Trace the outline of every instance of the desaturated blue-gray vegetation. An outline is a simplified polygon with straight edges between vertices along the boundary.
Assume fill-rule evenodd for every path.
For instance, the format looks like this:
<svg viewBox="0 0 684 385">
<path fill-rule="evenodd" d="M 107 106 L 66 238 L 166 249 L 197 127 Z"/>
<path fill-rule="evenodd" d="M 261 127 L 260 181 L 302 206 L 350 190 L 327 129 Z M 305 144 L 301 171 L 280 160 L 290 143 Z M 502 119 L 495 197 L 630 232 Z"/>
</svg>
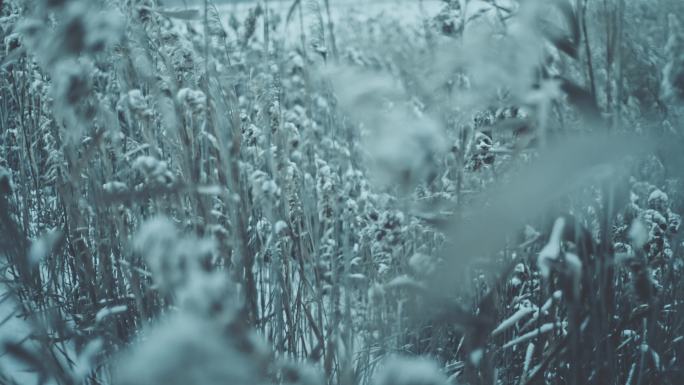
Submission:
<svg viewBox="0 0 684 385">
<path fill-rule="evenodd" d="M 220 384 L 383 385 L 613 385 L 681 384 L 684 373 L 684 243 L 680 231 L 683 195 L 684 3 L 678 0 L 517 0 L 365 1 L 0 0 L 0 384 L 216 385 Z"/>
</svg>

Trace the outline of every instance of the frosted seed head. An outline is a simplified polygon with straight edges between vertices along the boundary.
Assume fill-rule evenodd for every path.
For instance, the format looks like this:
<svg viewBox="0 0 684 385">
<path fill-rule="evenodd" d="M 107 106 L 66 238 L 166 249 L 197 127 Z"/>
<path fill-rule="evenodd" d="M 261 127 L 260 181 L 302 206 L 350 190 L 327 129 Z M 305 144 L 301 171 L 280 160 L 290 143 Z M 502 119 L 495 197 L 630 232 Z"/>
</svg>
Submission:
<svg viewBox="0 0 684 385">
<path fill-rule="evenodd" d="M 656 189 L 650 193 L 648 197 L 648 208 L 656 210 L 660 212 L 665 212 L 667 208 L 669 200 L 668 195 L 659 189 Z"/>
</svg>

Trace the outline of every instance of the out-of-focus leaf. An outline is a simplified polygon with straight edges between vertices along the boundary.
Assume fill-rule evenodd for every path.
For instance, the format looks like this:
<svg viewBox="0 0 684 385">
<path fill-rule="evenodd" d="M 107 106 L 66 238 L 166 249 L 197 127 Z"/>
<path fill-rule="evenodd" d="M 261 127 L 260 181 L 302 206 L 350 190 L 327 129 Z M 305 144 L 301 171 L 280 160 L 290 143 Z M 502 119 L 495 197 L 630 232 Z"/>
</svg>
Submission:
<svg viewBox="0 0 684 385">
<path fill-rule="evenodd" d="M 302 0 L 294 0 L 290 7 L 289 7 L 286 18 L 286 23 L 290 23 L 289 22 L 294 12 L 299 5 L 300 7 L 301 1 Z"/>
<path fill-rule="evenodd" d="M 45 233 L 40 237 L 33 241 L 29 250 L 28 258 L 30 266 L 35 266 L 50 254 L 61 241 L 63 236 L 62 232 L 58 229 L 55 228 Z"/>
<path fill-rule="evenodd" d="M 554 4 L 561 14 L 565 22 L 563 27 L 559 27 L 556 23 L 545 19 L 539 20 L 539 27 L 547 39 L 560 50 L 564 52 L 574 59 L 578 59 L 578 48 L 580 39 L 579 26 L 574 10 L 571 4 L 566 0 L 559 0 L 554 2 Z"/>
<path fill-rule="evenodd" d="M 575 13 L 573 7 L 569 1 L 570 0 L 557 0 L 556 5 L 562 13 L 566 20 L 567 25 L 568 29 L 569 27 L 571 40 L 577 44 L 579 44 L 580 37 L 580 33 L 579 24 Z"/>
<path fill-rule="evenodd" d="M 15 359 L 25 364 L 38 373 L 41 379 L 45 379 L 47 377 L 48 369 L 41 358 L 34 352 L 29 350 L 20 344 L 18 343 L 4 343 L 4 350 Z"/>
<path fill-rule="evenodd" d="M 589 91 L 567 79 L 561 79 L 560 89 L 568 96 L 568 101 L 582 112 L 588 118 L 597 120 L 600 116 L 600 111 L 595 100 L 590 91 Z"/>
<path fill-rule="evenodd" d="M 461 218 L 454 218 L 447 230 L 448 244 L 443 252 L 445 264 L 431 281 L 431 288 L 439 292 L 443 292 L 462 280 L 458 275 L 473 259 L 489 255 L 501 249 L 505 244 L 507 235 L 523 224 L 526 219 L 533 218 L 547 211 L 554 201 L 578 188 L 583 184 L 600 177 L 610 177 L 598 171 L 605 170 L 605 164 L 614 164 L 622 160 L 625 156 L 639 154 L 653 149 L 654 144 L 642 137 L 624 135 L 595 134 L 574 138 L 567 138 L 562 142 L 551 144 L 532 165 L 486 191 L 470 205 L 473 209 L 464 213 Z"/>
<path fill-rule="evenodd" d="M 557 48 L 571 57 L 577 59 L 578 57 L 578 43 L 569 36 L 568 33 L 561 28 L 548 22 L 541 22 L 540 28 L 548 40 Z"/>
</svg>

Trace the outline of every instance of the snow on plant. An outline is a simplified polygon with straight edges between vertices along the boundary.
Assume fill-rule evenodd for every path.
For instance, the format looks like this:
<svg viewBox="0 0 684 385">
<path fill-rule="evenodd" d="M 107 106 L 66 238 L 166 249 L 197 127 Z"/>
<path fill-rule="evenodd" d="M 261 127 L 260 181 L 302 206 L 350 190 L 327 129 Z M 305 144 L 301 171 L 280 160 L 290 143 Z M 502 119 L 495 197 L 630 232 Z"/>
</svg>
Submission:
<svg viewBox="0 0 684 385">
<path fill-rule="evenodd" d="M 24 39 L 30 49 L 36 52 L 38 58 L 46 65 L 53 65 L 64 58 L 75 57 L 82 54 L 96 55 L 120 42 L 123 30 L 123 15 L 115 9 L 109 8 L 101 8 L 90 2 L 78 0 L 65 2 L 60 6 L 49 9 L 58 16 L 54 26 L 44 24 L 35 19 L 28 19 L 21 28 Z M 40 14 L 40 9 L 35 9 L 36 14 Z"/>
<path fill-rule="evenodd" d="M 416 2 L 375 14 L 383 5 L 366 3 L 349 13 L 340 2 L 314 0 L 235 5 L 169 7 L 167 1 L 3 0 L 0 9 L 0 175 L 0 251 L 3 272 L 1 319 L 26 317 L 33 336 L 21 344 L 3 344 L 0 361 L 5 382 L 6 357 L 20 358 L 47 383 L 173 384 L 178 383 L 346 384 L 623 383 L 676 383 L 683 321 L 677 310 L 680 299 L 682 186 L 677 173 L 681 104 L 677 102 L 681 4 L 673 0 L 584 2 L 525 0 Z M 630 158 L 610 163 L 610 176 L 573 183 L 578 189 L 560 187 L 576 163 L 592 158 L 592 152 L 571 144 L 577 135 L 597 131 L 613 132 L 599 153 L 621 152 L 622 137 L 639 131 L 638 145 L 630 148 Z M 541 175 L 515 174 L 540 164 L 540 159 L 561 159 L 563 164 L 543 164 Z M 18 304 L 19 313 L 4 314 L 7 303 Z M 543 158 L 545 148 L 568 155 Z M 517 209 L 515 221 L 506 217 L 507 208 Z M 490 190 L 510 181 L 500 193 Z"/>
<path fill-rule="evenodd" d="M 149 106 L 147 99 L 139 89 L 134 89 L 127 92 L 126 98 L 128 105 L 131 110 L 137 117 L 144 118 L 148 118 L 153 114 Z"/>
<path fill-rule="evenodd" d="M 417 253 L 410 257 L 408 263 L 412 270 L 417 276 L 422 277 L 428 277 L 432 276 L 435 272 L 437 268 L 437 262 L 434 257 L 421 253 Z"/>
<path fill-rule="evenodd" d="M 384 364 L 382 368 L 375 377 L 375 385 L 444 385 L 448 383 L 446 376 L 440 370 L 435 362 L 427 358 L 390 357 Z"/>
<path fill-rule="evenodd" d="M 267 173 L 259 170 L 256 170 L 249 176 L 252 188 L 252 192 L 258 201 L 269 202 L 274 202 L 280 194 L 280 189 L 273 179 L 271 179 Z"/>
<path fill-rule="evenodd" d="M 161 287 L 165 289 L 170 289 L 179 285 L 184 278 L 184 273 L 183 269 L 188 261 L 184 260 L 184 255 L 175 253 L 177 245 L 178 232 L 173 223 L 168 219 L 161 217 L 157 217 L 147 221 L 141 226 L 135 239 L 133 245 L 134 250 L 144 257 L 153 274 Z"/>
<path fill-rule="evenodd" d="M 29 264 L 34 266 L 37 265 L 51 253 L 61 239 L 63 234 L 57 229 L 51 229 L 44 234 L 39 238 L 33 241 L 29 250 Z"/>
<path fill-rule="evenodd" d="M 178 102 L 184 107 L 188 109 L 192 114 L 198 114 L 204 111 L 206 103 L 206 95 L 202 91 L 198 90 L 194 90 L 187 88 L 183 88 L 178 91 L 177 98 Z"/>
<path fill-rule="evenodd" d="M 88 76 L 88 64 L 70 59 L 61 61 L 55 66 L 54 75 L 54 93 L 53 98 L 61 104 L 65 106 L 74 106 L 85 99 L 89 95 L 90 89 L 90 80 Z"/>
<path fill-rule="evenodd" d="M 161 320 L 144 332 L 144 339 L 133 345 L 128 353 L 120 358 L 115 376 L 116 383 L 123 385 L 134 384 L 165 385 L 198 384 L 216 385 L 229 383 L 238 385 L 260 383 L 259 379 L 262 375 L 259 369 L 258 359 L 264 359 L 258 355 L 265 353 L 258 350 L 249 355 L 241 351 L 237 341 L 222 328 L 220 324 L 216 324 L 202 316 L 190 313 L 178 313 Z"/>
<path fill-rule="evenodd" d="M 407 107 L 407 101 L 402 100 L 404 91 L 393 78 L 370 73 L 362 73 L 347 69 L 331 73 L 332 82 L 336 85 L 337 93 L 340 104 L 363 124 L 362 131 L 365 150 L 368 154 L 376 175 L 382 186 L 398 181 L 403 189 L 409 189 L 426 180 L 433 173 L 436 160 L 446 151 L 442 128 L 435 120 Z"/>
<path fill-rule="evenodd" d="M 543 277 L 548 278 L 550 274 L 552 266 L 553 266 L 560 256 L 561 250 L 562 233 L 566 225 L 565 218 L 559 217 L 554 223 L 548 242 L 540 252 L 536 262 Z"/>
</svg>

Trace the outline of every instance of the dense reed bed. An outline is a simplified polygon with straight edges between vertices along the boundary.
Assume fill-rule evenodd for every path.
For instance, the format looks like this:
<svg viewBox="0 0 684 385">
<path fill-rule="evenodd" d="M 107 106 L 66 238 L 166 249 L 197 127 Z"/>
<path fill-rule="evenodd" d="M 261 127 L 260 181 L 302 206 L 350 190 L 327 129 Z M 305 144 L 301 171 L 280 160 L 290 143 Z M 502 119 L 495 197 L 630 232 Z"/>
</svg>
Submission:
<svg viewBox="0 0 684 385">
<path fill-rule="evenodd" d="M 415 1 L 412 5 L 344 4 L 331 0 L 257 1 L 236 7 L 206 1 L 182 4 L 156 0 L 0 0 L 0 338 L 0 384 L 187 384 L 418 385 L 473 384 L 636 385 L 681 383 L 684 354 L 682 211 L 682 101 L 684 97 L 684 5 L 675 0 L 505 0 Z"/>
</svg>

